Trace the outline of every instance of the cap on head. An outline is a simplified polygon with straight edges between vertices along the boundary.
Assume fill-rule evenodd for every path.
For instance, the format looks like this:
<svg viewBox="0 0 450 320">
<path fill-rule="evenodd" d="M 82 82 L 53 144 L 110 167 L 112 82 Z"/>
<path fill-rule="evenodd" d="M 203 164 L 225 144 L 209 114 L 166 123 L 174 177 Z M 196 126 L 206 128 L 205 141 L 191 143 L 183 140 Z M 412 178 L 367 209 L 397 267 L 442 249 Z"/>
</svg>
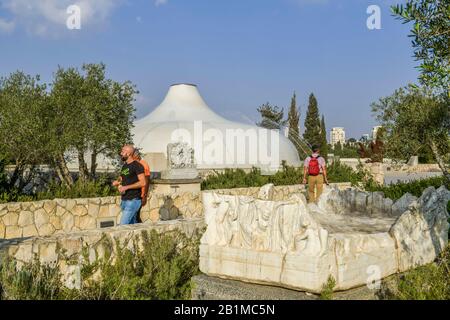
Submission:
<svg viewBox="0 0 450 320">
<path fill-rule="evenodd" d="M 319 151 L 320 149 L 321 148 L 317 145 L 313 145 L 312 148 L 312 150 L 314 153 Z"/>
</svg>

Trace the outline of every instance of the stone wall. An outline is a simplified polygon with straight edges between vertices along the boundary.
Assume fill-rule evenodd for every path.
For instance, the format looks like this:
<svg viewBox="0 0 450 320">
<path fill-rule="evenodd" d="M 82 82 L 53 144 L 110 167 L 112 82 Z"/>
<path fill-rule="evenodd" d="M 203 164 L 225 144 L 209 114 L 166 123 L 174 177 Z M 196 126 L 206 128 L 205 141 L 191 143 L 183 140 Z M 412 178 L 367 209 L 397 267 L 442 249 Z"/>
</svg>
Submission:
<svg viewBox="0 0 450 320">
<path fill-rule="evenodd" d="M 41 264 L 53 265 L 57 265 L 61 272 L 63 280 L 66 286 L 71 287 L 79 287 L 81 264 L 86 262 L 84 252 L 88 253 L 89 263 L 93 263 L 98 259 L 104 258 L 105 252 L 111 253 L 110 259 L 114 259 L 115 251 L 115 244 L 117 240 L 123 247 L 132 249 L 135 240 L 139 240 L 139 237 L 144 233 L 150 233 L 153 229 L 159 233 L 164 233 L 178 230 L 190 237 L 203 230 L 204 224 L 203 218 L 178 220 L 122 226 L 99 230 L 90 230 L 79 232 L 74 232 L 69 235 L 65 234 L 60 234 L 47 237 L 32 237 L 28 239 L 20 239 L 0 240 L 0 259 L 3 254 L 11 256 L 17 261 L 19 266 L 25 263 L 31 262 L 37 257 Z"/>
<path fill-rule="evenodd" d="M 102 222 L 112 222 L 115 226 L 119 223 L 121 218 L 120 197 L 105 197 L 101 198 L 79 199 L 60 199 L 29 202 L 0 204 L 0 238 L 6 239 L 39 236 L 48 236 L 56 234 L 75 232 L 100 228 Z M 179 217 L 188 218 L 202 216 L 202 208 L 200 198 L 200 193 L 183 193 L 167 195 L 152 193 L 149 198 L 146 206 L 141 209 L 141 222 L 173 219 Z"/>
</svg>

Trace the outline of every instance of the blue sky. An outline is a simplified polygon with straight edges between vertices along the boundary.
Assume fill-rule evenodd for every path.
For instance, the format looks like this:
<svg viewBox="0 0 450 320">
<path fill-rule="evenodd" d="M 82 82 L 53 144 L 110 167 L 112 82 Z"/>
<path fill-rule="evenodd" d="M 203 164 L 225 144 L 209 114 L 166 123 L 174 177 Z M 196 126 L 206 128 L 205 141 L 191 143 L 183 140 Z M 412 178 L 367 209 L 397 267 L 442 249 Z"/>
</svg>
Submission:
<svg viewBox="0 0 450 320">
<path fill-rule="evenodd" d="M 159 104 L 171 84 L 182 82 L 195 83 L 210 106 L 218 113 L 228 118 L 248 123 L 260 120 L 255 108 L 267 101 L 287 109 L 293 90 L 297 93 L 303 123 L 309 94 L 313 92 L 318 99 L 320 111 L 325 115 L 327 127 L 341 126 L 346 128 L 347 136 L 359 138 L 363 133 L 369 133 L 376 123 L 370 112 L 370 103 L 417 79 L 417 63 L 412 57 L 408 25 L 404 25 L 390 16 L 389 5 L 399 1 L 377 0 L 172 0 L 0 0 L 0 75 L 4 76 L 18 69 L 31 74 L 38 74 L 46 81 L 50 81 L 57 66 L 80 66 L 85 62 L 105 62 L 110 78 L 120 81 L 129 80 L 136 84 L 140 92 L 136 102 L 137 116 L 141 117 L 150 112 Z M 66 8 L 71 4 L 79 4 L 82 9 L 81 30 L 67 30 L 65 22 L 67 17 Z M 366 27 L 367 7 L 373 3 L 381 8 L 381 30 L 370 30 Z"/>
</svg>

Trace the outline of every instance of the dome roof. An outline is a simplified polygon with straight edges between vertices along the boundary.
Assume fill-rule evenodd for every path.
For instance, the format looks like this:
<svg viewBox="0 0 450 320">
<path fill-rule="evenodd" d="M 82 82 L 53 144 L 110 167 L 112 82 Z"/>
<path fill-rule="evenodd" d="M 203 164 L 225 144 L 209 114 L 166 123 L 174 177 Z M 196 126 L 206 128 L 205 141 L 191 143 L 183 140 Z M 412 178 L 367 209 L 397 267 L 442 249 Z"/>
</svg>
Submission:
<svg viewBox="0 0 450 320">
<path fill-rule="evenodd" d="M 274 130 L 270 131 L 259 127 L 228 120 L 220 116 L 211 110 L 200 95 L 195 85 L 187 84 L 177 84 L 171 86 L 163 102 L 152 112 L 145 117 L 136 121 L 132 132 L 135 145 L 145 153 L 167 153 L 167 144 L 178 141 L 188 142 L 194 149 L 196 163 L 199 169 L 247 168 L 256 167 L 263 168 L 278 168 L 282 160 L 293 166 L 300 166 L 300 161 L 296 148 L 285 136 Z"/>
</svg>

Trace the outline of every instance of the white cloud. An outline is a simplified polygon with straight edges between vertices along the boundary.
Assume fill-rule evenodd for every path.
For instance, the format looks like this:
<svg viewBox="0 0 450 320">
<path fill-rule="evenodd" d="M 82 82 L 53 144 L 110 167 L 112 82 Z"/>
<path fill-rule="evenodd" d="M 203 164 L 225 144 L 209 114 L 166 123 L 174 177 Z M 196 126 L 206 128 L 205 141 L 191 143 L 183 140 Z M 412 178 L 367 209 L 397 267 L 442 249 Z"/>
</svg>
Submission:
<svg viewBox="0 0 450 320">
<path fill-rule="evenodd" d="M 21 27 L 31 34 L 40 35 L 56 35 L 66 30 L 66 21 L 69 16 L 66 11 L 70 5 L 76 5 L 80 7 L 81 11 L 81 16 L 82 28 L 86 26 L 97 25 L 104 23 L 114 10 L 122 4 L 123 0 L 0 0 L 0 8 L 5 12 L 11 16 L 11 21 L 8 22 L 14 25 L 8 28 Z M 3 26 L 1 21 L 5 22 L 5 20 L 0 20 L 0 30 L 7 27 Z"/>
<path fill-rule="evenodd" d="M 157 7 L 161 5 L 164 5 L 168 3 L 168 0 L 155 0 L 155 6 L 157 6 Z"/>
</svg>

